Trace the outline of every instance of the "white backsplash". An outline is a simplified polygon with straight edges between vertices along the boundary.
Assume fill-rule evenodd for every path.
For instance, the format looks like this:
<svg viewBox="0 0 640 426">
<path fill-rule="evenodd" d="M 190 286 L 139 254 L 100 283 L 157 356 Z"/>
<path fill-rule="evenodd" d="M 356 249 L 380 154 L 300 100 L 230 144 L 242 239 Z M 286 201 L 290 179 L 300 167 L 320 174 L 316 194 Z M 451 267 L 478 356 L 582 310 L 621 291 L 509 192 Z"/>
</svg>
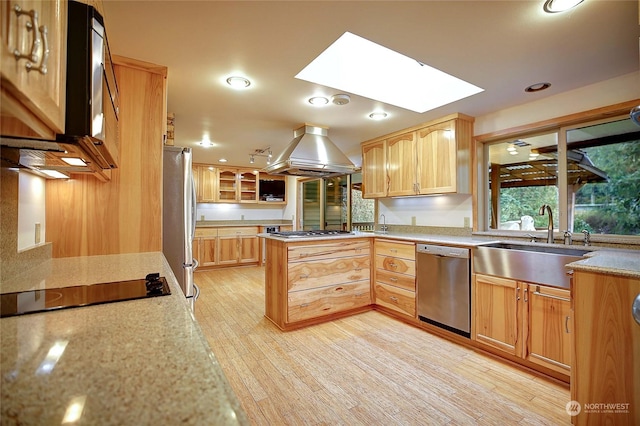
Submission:
<svg viewBox="0 0 640 426">
<path fill-rule="evenodd" d="M 385 214 L 386 224 L 397 225 L 428 226 L 445 227 L 469 227 L 472 222 L 472 195 L 440 195 L 438 196 L 429 196 L 380 199 L 378 206 L 378 214 Z M 380 216 L 376 220 L 382 223 Z"/>
</svg>

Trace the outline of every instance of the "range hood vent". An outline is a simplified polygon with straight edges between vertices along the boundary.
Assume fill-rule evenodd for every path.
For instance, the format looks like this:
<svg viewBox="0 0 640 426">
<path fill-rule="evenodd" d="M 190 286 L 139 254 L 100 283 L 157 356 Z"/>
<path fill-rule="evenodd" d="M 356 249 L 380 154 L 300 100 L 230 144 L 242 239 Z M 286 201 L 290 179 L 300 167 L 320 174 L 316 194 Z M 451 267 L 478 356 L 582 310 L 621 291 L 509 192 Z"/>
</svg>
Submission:
<svg viewBox="0 0 640 426">
<path fill-rule="evenodd" d="M 294 131 L 294 138 L 281 154 L 277 157 L 273 163 L 263 169 L 268 174 L 304 177 L 327 177 L 355 173 L 358 169 L 349 159 L 327 136 L 327 128 L 313 125 L 306 124 Z"/>
</svg>

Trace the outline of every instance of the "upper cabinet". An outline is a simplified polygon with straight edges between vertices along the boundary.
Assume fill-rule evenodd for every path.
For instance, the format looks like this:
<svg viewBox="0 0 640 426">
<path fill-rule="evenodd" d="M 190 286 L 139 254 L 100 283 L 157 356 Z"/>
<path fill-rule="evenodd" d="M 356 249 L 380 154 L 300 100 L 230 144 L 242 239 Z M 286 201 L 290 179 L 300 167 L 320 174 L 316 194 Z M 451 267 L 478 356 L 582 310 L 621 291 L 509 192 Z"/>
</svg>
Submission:
<svg viewBox="0 0 640 426">
<path fill-rule="evenodd" d="M 64 133 L 65 116 L 66 51 L 67 29 L 67 0 L 43 1 L 24 1 L 1 1 L 0 49 L 1 99 L 2 109 L 1 134 L 11 136 L 19 136 L 48 139 L 55 139 L 56 133 Z"/>
<path fill-rule="evenodd" d="M 286 177 L 261 174 L 253 169 L 233 167 L 221 167 L 208 164 L 193 164 L 193 173 L 196 190 L 196 201 L 200 203 L 251 203 L 286 204 Z"/>
<path fill-rule="evenodd" d="M 247 169 L 231 168 L 220 168 L 217 170 L 218 184 L 218 195 L 217 202 L 236 203 L 257 203 L 258 199 L 258 177 L 259 173 L 255 171 Z"/>
<path fill-rule="evenodd" d="M 460 114 L 455 114 L 367 142 L 362 144 L 362 152 L 363 194 L 364 198 L 371 198 L 452 193 L 469 193 L 471 189 L 470 175 L 471 163 L 471 141 L 473 129 L 473 118 Z"/>
</svg>

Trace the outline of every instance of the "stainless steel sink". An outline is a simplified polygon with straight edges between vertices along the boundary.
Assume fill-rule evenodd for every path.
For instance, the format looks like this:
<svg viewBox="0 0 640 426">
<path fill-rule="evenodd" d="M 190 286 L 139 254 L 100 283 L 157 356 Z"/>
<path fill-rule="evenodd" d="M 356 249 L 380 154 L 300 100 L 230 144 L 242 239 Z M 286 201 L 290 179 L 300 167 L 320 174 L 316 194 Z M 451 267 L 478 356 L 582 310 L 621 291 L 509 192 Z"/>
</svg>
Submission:
<svg viewBox="0 0 640 426">
<path fill-rule="evenodd" d="M 529 282 L 569 288 L 570 280 L 565 267 L 566 264 L 582 259 L 585 254 L 591 250 L 563 246 L 553 247 L 545 245 L 531 245 L 501 242 L 477 246 L 473 251 L 473 272 L 491 275 Z"/>
</svg>

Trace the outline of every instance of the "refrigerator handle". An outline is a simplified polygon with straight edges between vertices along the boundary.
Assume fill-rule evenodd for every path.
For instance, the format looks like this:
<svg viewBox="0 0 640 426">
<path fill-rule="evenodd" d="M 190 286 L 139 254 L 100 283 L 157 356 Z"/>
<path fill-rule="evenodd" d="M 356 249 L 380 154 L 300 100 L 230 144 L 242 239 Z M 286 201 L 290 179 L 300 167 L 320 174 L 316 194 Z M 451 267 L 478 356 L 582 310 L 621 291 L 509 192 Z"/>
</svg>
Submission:
<svg viewBox="0 0 640 426">
<path fill-rule="evenodd" d="M 192 195 L 191 200 L 191 204 L 192 210 L 191 208 L 192 222 L 191 237 L 190 239 L 192 244 L 195 237 L 195 233 L 197 216 L 197 211 L 196 190 L 194 180 L 191 174 L 191 189 Z"/>
<path fill-rule="evenodd" d="M 199 298 L 200 294 L 200 290 L 198 286 L 194 283 L 193 285 L 195 289 L 194 300 L 195 301 Z"/>
</svg>

